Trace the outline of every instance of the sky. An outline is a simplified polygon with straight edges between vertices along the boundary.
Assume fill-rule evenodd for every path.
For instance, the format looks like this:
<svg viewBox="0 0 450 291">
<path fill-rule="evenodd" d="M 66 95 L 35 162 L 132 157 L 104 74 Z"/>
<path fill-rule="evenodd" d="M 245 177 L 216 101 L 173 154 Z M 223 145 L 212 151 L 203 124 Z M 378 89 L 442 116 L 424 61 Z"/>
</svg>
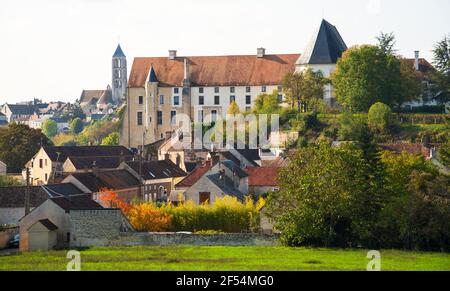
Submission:
<svg viewBox="0 0 450 291">
<path fill-rule="evenodd" d="M 0 9 L 0 104 L 17 102 L 39 98 L 45 101 L 75 101 L 84 89 L 102 89 L 111 83 L 111 58 L 119 41 L 127 57 L 129 72 L 134 57 L 155 56 L 168 56 L 168 49 L 177 49 L 180 56 L 256 54 L 256 47 L 265 47 L 268 53 L 301 53 L 323 18 L 335 25 L 348 46 L 375 43 L 375 37 L 381 32 L 392 32 L 396 35 L 398 52 L 405 57 L 413 57 L 415 50 L 420 50 L 422 57 L 432 60 L 432 46 L 450 32 L 449 0 L 232 0 L 1 0 Z"/>
</svg>

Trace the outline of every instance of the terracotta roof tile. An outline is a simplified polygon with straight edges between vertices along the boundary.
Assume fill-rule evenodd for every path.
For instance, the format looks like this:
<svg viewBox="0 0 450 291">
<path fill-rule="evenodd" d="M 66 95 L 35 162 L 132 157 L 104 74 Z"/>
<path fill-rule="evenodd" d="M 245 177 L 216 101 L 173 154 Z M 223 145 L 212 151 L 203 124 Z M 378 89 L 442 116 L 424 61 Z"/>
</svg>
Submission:
<svg viewBox="0 0 450 291">
<path fill-rule="evenodd" d="M 278 173 L 278 171 L 281 169 L 277 167 L 249 167 L 245 168 L 245 170 L 249 175 L 248 181 L 248 185 L 251 186 L 277 186 L 278 182 L 276 181 Z"/>
<path fill-rule="evenodd" d="M 210 163 L 206 162 L 205 164 L 197 168 L 193 171 L 185 178 L 176 185 L 176 187 L 190 187 L 192 186 L 204 175 L 212 168 Z"/>
<path fill-rule="evenodd" d="M 276 55 L 267 55 L 262 58 L 257 58 L 256 55 L 234 56 L 202 56 L 186 57 L 189 61 L 189 74 L 190 80 L 193 86 L 236 86 L 245 85 L 249 86 L 266 85 L 277 85 L 281 84 L 282 79 L 286 73 L 294 71 L 296 60 L 301 56 L 298 54 L 280 54 Z M 153 66 L 157 78 L 161 86 L 181 86 L 184 78 L 184 57 L 179 57 L 172 61 L 167 57 L 139 57 L 134 59 L 132 68 L 129 79 L 129 87 L 143 87 L 148 79 L 151 66 Z"/>
</svg>

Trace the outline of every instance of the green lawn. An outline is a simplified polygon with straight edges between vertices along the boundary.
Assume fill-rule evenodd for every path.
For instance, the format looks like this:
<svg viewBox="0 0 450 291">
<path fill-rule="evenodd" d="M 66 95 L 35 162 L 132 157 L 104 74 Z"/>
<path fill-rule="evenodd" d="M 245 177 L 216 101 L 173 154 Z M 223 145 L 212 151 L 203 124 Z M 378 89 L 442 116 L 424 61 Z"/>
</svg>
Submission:
<svg viewBox="0 0 450 291">
<path fill-rule="evenodd" d="M 268 247 L 201 247 L 180 246 L 176 247 L 95 247 L 81 251 L 81 270 L 178 270 L 187 271 L 192 270 L 205 271 L 245 271 L 306 270 L 365 270 L 368 262 L 366 250 L 353 250 L 302 248 Z M 450 271 L 450 254 L 445 253 L 406 252 L 401 251 L 387 250 L 381 252 L 381 270 L 445 270 Z M 68 262 L 66 258 L 66 251 L 53 251 L 49 252 L 34 252 L 0 257 L 0 270 L 65 270 Z"/>
</svg>

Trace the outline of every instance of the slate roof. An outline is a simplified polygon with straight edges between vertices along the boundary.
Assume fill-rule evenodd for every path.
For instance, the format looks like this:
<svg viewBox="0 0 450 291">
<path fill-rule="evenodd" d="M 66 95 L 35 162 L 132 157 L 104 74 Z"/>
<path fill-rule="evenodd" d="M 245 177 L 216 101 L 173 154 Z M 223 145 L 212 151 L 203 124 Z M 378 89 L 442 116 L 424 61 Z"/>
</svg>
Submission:
<svg viewBox="0 0 450 291">
<path fill-rule="evenodd" d="M 90 195 L 72 195 L 74 196 L 62 197 L 57 197 L 51 198 L 52 203 L 53 202 L 66 211 L 75 210 L 86 210 L 99 209 L 103 209 L 103 207 L 92 199 Z"/>
<path fill-rule="evenodd" d="M 171 60 L 167 57 L 139 57 L 134 59 L 129 79 L 129 87 L 143 87 L 148 80 L 151 67 L 153 67 L 158 80 L 161 87 L 168 87 L 181 86 L 184 78 L 184 59 L 187 58 L 189 62 L 189 77 L 190 81 L 193 86 L 240 86 L 279 85 L 286 74 L 294 71 L 296 60 L 301 56 L 298 54 L 277 54 L 275 55 L 266 55 L 262 58 L 258 58 L 254 55 L 226 56 L 206 56 L 178 57 L 174 60 Z"/>
<path fill-rule="evenodd" d="M 246 159 L 255 166 L 260 166 L 255 162 L 261 160 L 260 156 L 259 155 L 259 150 L 257 149 L 239 149 L 235 150 L 237 151 Z"/>
<path fill-rule="evenodd" d="M 48 219 L 43 219 L 38 221 L 40 222 L 40 223 L 50 231 L 53 231 L 59 228 Z"/>
<path fill-rule="evenodd" d="M 157 161 L 148 161 L 142 162 L 142 177 L 146 180 L 164 179 L 169 178 L 184 177 L 188 174 L 185 172 L 175 164 L 171 161 L 163 160 Z M 125 163 L 132 168 L 135 172 L 139 174 L 140 170 L 140 163 L 137 161 L 131 161 Z"/>
<path fill-rule="evenodd" d="M 321 24 L 318 30 L 310 41 L 301 57 L 298 59 L 297 64 L 301 65 L 310 64 L 336 64 L 339 57 L 341 57 L 343 52 L 347 50 L 347 46 L 339 33 L 336 27 L 325 20 L 322 20 Z"/>
<path fill-rule="evenodd" d="M 81 103 L 85 103 L 96 104 L 98 101 L 104 94 L 106 90 L 83 90 L 79 101 Z"/>
<path fill-rule="evenodd" d="M 233 162 L 229 160 L 224 160 L 226 161 L 221 161 L 221 164 L 228 168 L 228 169 L 234 173 L 240 178 L 244 178 L 249 176 L 246 172 Z"/>
<path fill-rule="evenodd" d="M 149 78 L 149 82 L 158 82 L 158 80 L 156 74 L 154 70 L 153 65 L 152 65 L 150 69 Z"/>
<path fill-rule="evenodd" d="M 58 196 L 59 194 L 66 195 L 80 194 L 82 191 L 73 185 L 69 183 L 63 183 L 65 184 L 45 185 L 45 187 L 39 186 L 34 186 L 30 187 L 30 206 L 33 208 L 38 206 L 44 202 L 49 198 L 53 196 Z M 10 186 L 8 187 L 0 187 L 0 208 L 23 208 L 25 204 L 25 200 L 26 186 Z"/>
<path fill-rule="evenodd" d="M 121 156 L 102 157 L 91 156 L 87 157 L 70 157 L 68 158 L 72 163 L 77 170 L 88 169 L 92 169 L 95 161 L 95 166 L 100 169 L 111 169 L 118 168 L 122 161 L 128 161 L 133 159 L 133 155 L 131 155 L 120 157 Z"/>
<path fill-rule="evenodd" d="M 122 156 L 120 155 L 128 156 L 133 154 L 130 150 L 123 146 L 58 146 L 47 146 L 43 148 L 49 157 L 52 161 L 56 161 L 58 157 L 58 151 L 60 154 L 58 161 L 63 162 L 69 157 L 101 157 Z"/>
<path fill-rule="evenodd" d="M 37 109 L 34 105 L 16 104 L 7 104 L 8 108 L 11 110 L 12 114 L 17 115 L 33 115 Z"/>
<path fill-rule="evenodd" d="M 240 160 L 236 157 L 229 151 L 225 151 L 223 152 L 219 152 L 219 154 L 221 158 L 221 160 L 229 160 L 233 162 L 237 165 L 240 165 Z"/>
<path fill-rule="evenodd" d="M 112 170 L 110 171 L 101 171 L 94 173 L 90 172 L 78 173 L 72 173 L 71 175 L 75 178 L 92 192 L 99 192 L 103 188 L 118 190 L 136 187 L 140 185 L 140 181 L 134 176 L 126 170 Z"/>
<path fill-rule="evenodd" d="M 115 53 L 114 53 L 113 57 L 125 57 L 125 55 L 122 49 L 121 48 L 120 44 L 119 44 L 116 49 Z"/>
<path fill-rule="evenodd" d="M 249 167 L 245 168 L 245 170 L 249 175 L 248 181 L 248 185 L 251 186 L 258 186 L 262 187 L 266 186 L 270 187 L 271 186 L 278 186 L 277 177 L 280 168 L 276 167 Z"/>
<path fill-rule="evenodd" d="M 245 196 L 244 194 L 234 187 L 233 182 L 232 180 L 225 176 L 224 175 L 225 182 L 220 178 L 221 174 L 217 173 L 213 174 L 211 174 L 206 176 L 207 178 L 219 188 L 220 188 L 222 192 L 226 195 L 234 196 L 241 200 L 242 201 L 244 200 Z"/>
<path fill-rule="evenodd" d="M 112 91 L 110 90 L 105 90 L 98 100 L 97 104 L 112 104 L 113 102 Z"/>
<path fill-rule="evenodd" d="M 190 187 L 194 185 L 199 179 L 209 171 L 210 171 L 212 167 L 210 162 L 206 162 L 206 163 L 192 171 L 190 174 L 177 184 L 176 187 Z"/>
</svg>

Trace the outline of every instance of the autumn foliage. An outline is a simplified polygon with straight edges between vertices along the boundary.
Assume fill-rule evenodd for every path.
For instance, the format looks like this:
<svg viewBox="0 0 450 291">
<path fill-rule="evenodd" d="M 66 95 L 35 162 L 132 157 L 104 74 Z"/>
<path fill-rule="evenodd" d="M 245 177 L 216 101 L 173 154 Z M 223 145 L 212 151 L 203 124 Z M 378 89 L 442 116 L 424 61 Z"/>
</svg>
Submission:
<svg viewBox="0 0 450 291">
<path fill-rule="evenodd" d="M 120 208 L 127 217 L 129 221 L 137 231 L 146 232 L 181 231 L 200 232 L 205 231 L 224 232 L 229 233 L 233 232 L 254 231 L 259 228 L 259 212 L 266 202 L 262 199 L 255 203 L 252 199 L 248 198 L 242 203 L 236 198 L 227 196 L 223 198 L 219 198 L 211 205 L 208 204 L 198 205 L 191 201 L 176 205 L 170 203 L 162 205 L 157 205 L 153 203 L 127 203 L 111 190 L 103 189 L 100 199 L 104 206 L 109 207 Z"/>
</svg>

